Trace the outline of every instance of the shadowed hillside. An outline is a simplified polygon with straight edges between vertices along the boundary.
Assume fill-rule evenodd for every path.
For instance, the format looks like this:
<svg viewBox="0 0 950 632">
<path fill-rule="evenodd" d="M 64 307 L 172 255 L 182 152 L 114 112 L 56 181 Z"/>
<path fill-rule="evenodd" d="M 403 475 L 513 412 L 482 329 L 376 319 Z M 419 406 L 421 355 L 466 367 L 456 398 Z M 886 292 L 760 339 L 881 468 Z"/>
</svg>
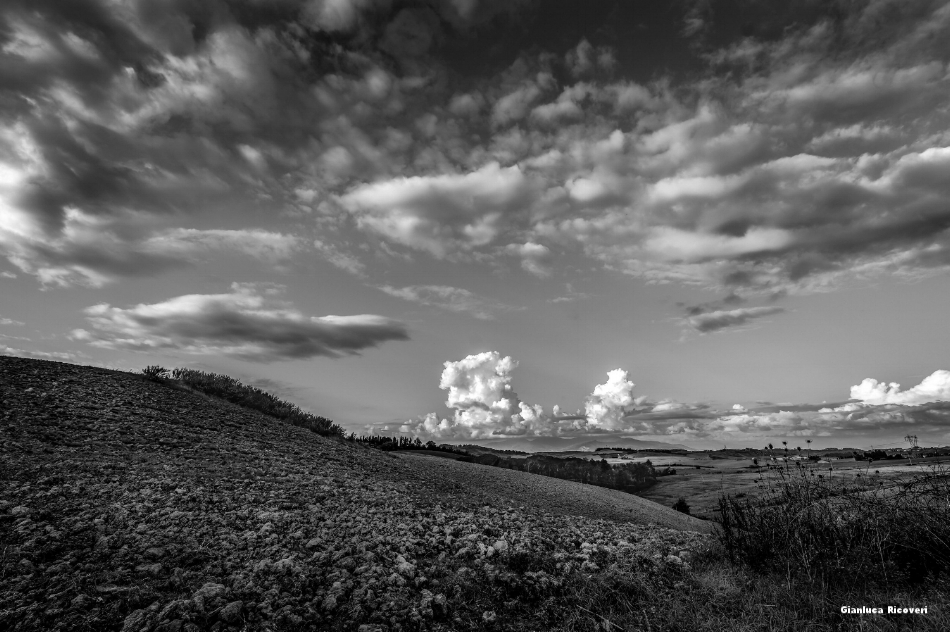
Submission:
<svg viewBox="0 0 950 632">
<path fill-rule="evenodd" d="M 527 628 L 553 628 L 558 620 L 593 620 L 562 596 L 576 592 L 573 582 L 625 564 L 670 587 L 683 572 L 684 561 L 706 538 L 696 533 L 642 525 L 648 521 L 701 530 L 706 525 L 634 496 L 550 478 L 417 455 L 394 455 L 328 438 L 250 410 L 166 384 L 116 371 L 0 356 L 0 537 L 5 545 L 0 567 L 0 628 L 15 630 L 163 630 L 364 629 L 483 629 L 501 620 Z"/>
</svg>

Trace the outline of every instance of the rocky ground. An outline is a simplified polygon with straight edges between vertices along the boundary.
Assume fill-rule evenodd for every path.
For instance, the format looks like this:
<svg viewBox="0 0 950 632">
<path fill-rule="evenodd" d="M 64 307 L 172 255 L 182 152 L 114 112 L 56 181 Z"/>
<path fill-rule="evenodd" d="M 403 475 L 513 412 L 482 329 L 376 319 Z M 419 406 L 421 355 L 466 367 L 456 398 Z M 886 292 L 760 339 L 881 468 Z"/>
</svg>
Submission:
<svg viewBox="0 0 950 632">
<path fill-rule="evenodd" d="M 325 438 L 251 411 L 128 373 L 0 356 L 0 630 L 120 630 L 124 632 L 218 630 L 380 630 L 553 629 L 571 607 L 570 592 L 577 583 L 634 575 L 670 591 L 684 587 L 691 555 L 705 546 L 709 537 L 686 529 L 703 527 L 635 497 L 617 500 L 579 484 L 428 457 L 391 454 Z M 680 530 L 643 524 L 652 520 Z"/>
</svg>

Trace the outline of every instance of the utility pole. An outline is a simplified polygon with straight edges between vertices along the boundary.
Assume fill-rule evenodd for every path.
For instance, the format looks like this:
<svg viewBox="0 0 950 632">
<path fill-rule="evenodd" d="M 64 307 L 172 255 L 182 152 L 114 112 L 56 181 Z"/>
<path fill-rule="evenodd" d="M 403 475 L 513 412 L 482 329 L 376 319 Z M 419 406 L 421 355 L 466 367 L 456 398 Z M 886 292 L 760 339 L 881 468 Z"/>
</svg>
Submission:
<svg viewBox="0 0 950 632">
<path fill-rule="evenodd" d="M 911 465 L 913 465 L 913 457 L 915 453 L 918 449 L 918 439 L 916 435 L 912 435 L 908 434 L 904 438 L 911 446 Z"/>
</svg>

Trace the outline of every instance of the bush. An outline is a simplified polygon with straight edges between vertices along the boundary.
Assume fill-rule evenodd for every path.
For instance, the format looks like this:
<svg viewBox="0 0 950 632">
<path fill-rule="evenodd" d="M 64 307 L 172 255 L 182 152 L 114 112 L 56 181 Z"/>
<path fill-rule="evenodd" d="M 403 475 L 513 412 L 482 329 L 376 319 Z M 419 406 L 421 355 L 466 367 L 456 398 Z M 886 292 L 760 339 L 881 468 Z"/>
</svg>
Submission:
<svg viewBox="0 0 950 632">
<path fill-rule="evenodd" d="M 779 477 L 760 498 L 740 500 L 733 496 L 721 496 L 719 503 L 720 540 L 730 558 L 753 569 L 766 571 L 780 569 L 789 576 L 824 585 L 842 581 L 887 586 L 924 582 L 950 570 L 950 507 L 945 500 L 950 494 L 950 472 L 933 469 L 929 473 L 905 478 L 888 487 L 879 482 L 834 481 L 816 476 L 800 466 L 797 472 L 779 472 Z"/>
<path fill-rule="evenodd" d="M 344 436 L 345 431 L 331 420 L 302 410 L 294 404 L 284 401 L 269 393 L 257 388 L 248 386 L 229 376 L 188 369 L 176 368 L 171 373 L 171 378 L 184 384 L 195 390 L 268 415 L 308 429 L 323 436 Z"/>
<path fill-rule="evenodd" d="M 689 505 L 683 497 L 680 497 L 672 506 L 672 508 L 679 512 L 690 515 L 691 510 Z"/>
<path fill-rule="evenodd" d="M 169 370 L 163 367 L 156 365 L 150 365 L 143 369 L 142 370 L 142 374 L 149 380 L 158 382 L 168 378 L 169 376 Z"/>
</svg>

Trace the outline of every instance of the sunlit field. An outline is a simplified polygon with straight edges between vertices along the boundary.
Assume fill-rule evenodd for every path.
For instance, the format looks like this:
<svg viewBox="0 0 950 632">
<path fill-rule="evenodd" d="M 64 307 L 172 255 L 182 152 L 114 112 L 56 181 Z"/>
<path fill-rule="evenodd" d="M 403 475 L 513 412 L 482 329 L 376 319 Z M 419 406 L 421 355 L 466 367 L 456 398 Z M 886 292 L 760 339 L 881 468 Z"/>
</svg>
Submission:
<svg viewBox="0 0 950 632">
<path fill-rule="evenodd" d="M 608 463 L 620 463 L 650 460 L 657 469 L 672 468 L 677 473 L 659 477 L 657 484 L 636 494 L 642 497 L 670 507 L 680 498 L 686 499 L 693 516 L 708 519 L 715 518 L 720 498 L 724 493 L 742 498 L 755 496 L 767 489 L 770 473 L 786 467 L 780 456 L 773 463 L 768 456 L 751 456 L 747 457 L 723 456 L 715 452 L 698 452 L 685 455 L 652 455 L 623 459 L 613 456 L 607 456 Z M 889 460 L 875 461 L 869 465 L 867 461 L 856 461 L 852 458 L 827 460 L 817 462 L 789 460 L 788 467 L 794 469 L 796 463 L 802 463 L 804 468 L 831 481 L 846 482 L 855 484 L 870 480 L 880 481 L 889 486 L 906 476 L 925 472 L 929 467 L 940 464 L 950 464 L 950 456 L 917 459 Z M 570 453 L 570 455 L 600 460 L 602 454 L 589 453 Z M 758 466 L 753 463 L 753 458 L 758 460 Z"/>
</svg>

